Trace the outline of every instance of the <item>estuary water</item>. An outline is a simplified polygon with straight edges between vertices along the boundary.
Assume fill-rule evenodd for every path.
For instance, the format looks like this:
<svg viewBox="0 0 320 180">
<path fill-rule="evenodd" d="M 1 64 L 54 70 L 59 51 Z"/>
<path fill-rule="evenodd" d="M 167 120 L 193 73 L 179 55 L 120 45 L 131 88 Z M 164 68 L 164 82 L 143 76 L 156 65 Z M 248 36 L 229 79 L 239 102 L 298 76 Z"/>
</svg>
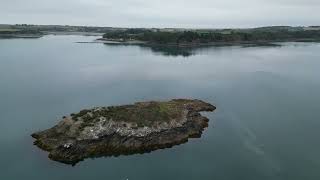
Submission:
<svg viewBox="0 0 320 180">
<path fill-rule="evenodd" d="M 75 43 L 85 41 L 92 41 L 96 37 L 74 36 L 46 36 L 39 39 L 0 39 L 0 180 L 18 180 L 25 179 L 42 180 L 73 179 L 80 180 L 97 179 L 120 180 L 162 180 L 166 179 L 179 180 L 270 180 L 320 180 L 320 173 L 320 43 L 285 43 L 281 46 L 249 47 L 232 46 L 228 47 L 208 47 L 193 49 L 177 49 L 152 47 L 109 45 L 94 43 Z M 46 153 L 33 145 L 32 133 L 54 126 L 62 116 L 90 107 L 129 104 L 139 101 L 156 100 L 168 100 L 174 98 L 184 98 L 201 99 L 217 106 L 215 113 L 204 113 L 211 120 L 201 139 L 192 139 L 188 143 L 171 148 L 138 155 L 88 159 L 73 167 L 49 160 Z"/>
</svg>

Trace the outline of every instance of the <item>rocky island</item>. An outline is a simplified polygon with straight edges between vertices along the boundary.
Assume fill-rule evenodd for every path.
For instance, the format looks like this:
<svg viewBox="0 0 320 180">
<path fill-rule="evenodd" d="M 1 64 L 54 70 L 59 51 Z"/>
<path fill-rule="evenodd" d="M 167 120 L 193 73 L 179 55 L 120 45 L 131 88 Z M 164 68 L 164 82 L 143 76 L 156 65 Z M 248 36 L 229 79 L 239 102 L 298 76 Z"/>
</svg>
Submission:
<svg viewBox="0 0 320 180">
<path fill-rule="evenodd" d="M 68 164 L 74 165 L 85 158 L 107 156 L 115 156 L 149 152 L 154 150 L 166 148 L 187 142 L 189 138 L 195 138 L 200 137 L 203 131 L 208 125 L 208 119 L 199 113 L 203 111 L 214 111 L 216 107 L 200 100 L 175 99 L 167 102 L 159 102 L 153 101 L 136 103 L 132 105 L 101 107 L 83 110 L 76 114 L 65 117 L 55 126 L 46 130 L 32 134 L 32 137 L 36 139 L 34 144 L 44 150 L 49 152 L 49 158 L 53 160 Z"/>
</svg>

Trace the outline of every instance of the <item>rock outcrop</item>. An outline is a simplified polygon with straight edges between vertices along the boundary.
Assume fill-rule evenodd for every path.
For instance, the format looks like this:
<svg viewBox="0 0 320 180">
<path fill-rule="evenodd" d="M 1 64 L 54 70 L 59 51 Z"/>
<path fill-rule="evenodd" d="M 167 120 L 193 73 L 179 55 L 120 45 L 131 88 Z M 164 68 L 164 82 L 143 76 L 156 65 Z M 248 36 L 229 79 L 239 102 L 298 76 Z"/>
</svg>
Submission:
<svg viewBox="0 0 320 180">
<path fill-rule="evenodd" d="M 167 102 L 157 102 L 153 101 L 136 103 L 133 105 L 102 107 L 95 108 L 87 110 L 83 110 L 76 114 L 65 117 L 55 126 L 46 130 L 32 134 L 36 141 L 33 143 L 44 150 L 49 152 L 49 158 L 53 160 L 68 164 L 74 165 L 83 159 L 91 157 L 112 156 L 125 155 L 149 152 L 154 150 L 166 148 L 183 143 L 187 142 L 189 138 L 201 137 L 202 132 L 208 125 L 208 118 L 201 116 L 200 111 L 213 111 L 217 108 L 212 105 L 199 100 L 175 99 Z"/>
</svg>

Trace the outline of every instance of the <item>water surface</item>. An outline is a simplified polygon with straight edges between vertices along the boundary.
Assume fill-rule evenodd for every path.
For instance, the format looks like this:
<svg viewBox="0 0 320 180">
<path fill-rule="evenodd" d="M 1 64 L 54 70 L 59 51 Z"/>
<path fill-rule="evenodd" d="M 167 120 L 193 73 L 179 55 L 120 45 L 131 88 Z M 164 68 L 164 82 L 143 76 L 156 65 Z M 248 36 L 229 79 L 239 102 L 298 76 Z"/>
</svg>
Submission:
<svg viewBox="0 0 320 180">
<path fill-rule="evenodd" d="M 312 43 L 286 43 L 279 47 L 210 47 L 177 51 L 170 49 L 141 47 L 137 46 L 113 46 L 101 44 L 81 44 L 76 42 L 92 40 L 96 37 L 68 36 L 46 36 L 39 39 L 14 39 L 0 40 L 0 179 L 49 179 L 71 179 L 154 180 L 172 179 L 179 180 L 193 179 L 212 180 L 264 179 L 316 180 L 320 179 L 320 142 L 318 138 L 320 134 L 320 80 L 320 44 Z M 47 153 L 32 145 L 33 139 L 29 136 L 33 132 L 51 127 L 56 124 L 58 119 L 67 114 L 95 106 L 117 105 L 150 100 L 167 100 L 173 98 L 196 98 L 212 103 L 218 107 L 217 112 L 204 114 L 210 118 L 210 126 L 204 133 L 201 139 L 194 139 L 187 143 L 170 149 L 160 150 L 147 154 L 106 158 L 88 159 L 73 167 L 51 161 L 47 157 Z"/>
</svg>

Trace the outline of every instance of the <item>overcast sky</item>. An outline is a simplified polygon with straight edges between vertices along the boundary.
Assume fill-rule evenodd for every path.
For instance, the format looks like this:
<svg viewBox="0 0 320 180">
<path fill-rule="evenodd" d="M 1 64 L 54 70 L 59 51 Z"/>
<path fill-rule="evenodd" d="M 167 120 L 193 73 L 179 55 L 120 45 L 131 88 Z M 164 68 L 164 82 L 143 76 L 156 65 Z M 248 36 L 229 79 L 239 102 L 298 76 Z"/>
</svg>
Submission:
<svg viewBox="0 0 320 180">
<path fill-rule="evenodd" d="M 291 25 L 295 26 L 304 25 L 320 25 L 320 0 L 191 0 L 90 0 L 0 0 L 0 24 L 45 24 L 78 25 L 115 26 L 116 27 L 174 27 L 197 28 L 245 27 L 251 27 L 273 25 Z"/>
</svg>

